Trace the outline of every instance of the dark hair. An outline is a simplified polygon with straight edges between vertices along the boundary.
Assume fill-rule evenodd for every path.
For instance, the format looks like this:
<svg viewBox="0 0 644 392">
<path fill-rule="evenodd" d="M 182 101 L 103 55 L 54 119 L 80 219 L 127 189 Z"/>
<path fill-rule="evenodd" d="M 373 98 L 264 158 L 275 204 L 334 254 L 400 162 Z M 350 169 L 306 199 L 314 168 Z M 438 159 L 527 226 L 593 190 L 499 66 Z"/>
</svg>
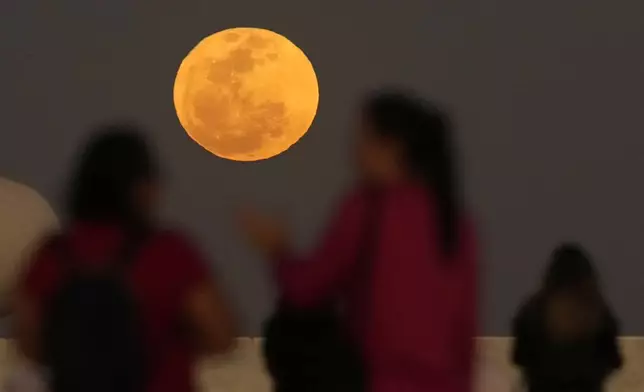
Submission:
<svg viewBox="0 0 644 392">
<path fill-rule="evenodd" d="M 597 274 L 590 257 L 586 251 L 580 245 L 573 243 L 565 243 L 560 245 L 553 251 L 550 264 L 547 269 L 544 278 L 544 288 L 548 291 L 555 291 L 573 287 L 581 283 L 588 281 L 595 281 L 598 279 Z"/>
<path fill-rule="evenodd" d="M 449 255 L 455 250 L 458 239 L 458 224 L 460 212 L 460 202 L 456 175 L 454 154 L 451 137 L 451 125 L 447 114 L 437 107 L 416 97 L 412 94 L 396 91 L 381 91 L 370 96 L 365 102 L 364 113 L 377 135 L 390 139 L 401 144 L 410 170 L 417 176 L 422 179 L 437 200 L 442 250 L 444 254 Z"/>
<path fill-rule="evenodd" d="M 99 127 L 98 132 L 85 146 L 73 175 L 67 197 L 68 216 L 70 220 L 94 221 L 111 221 L 123 224 L 139 224 L 143 218 L 133 205 L 132 192 L 134 187 L 142 181 L 155 179 L 157 172 L 151 153 L 139 127 L 132 123 L 115 124 Z"/>
</svg>

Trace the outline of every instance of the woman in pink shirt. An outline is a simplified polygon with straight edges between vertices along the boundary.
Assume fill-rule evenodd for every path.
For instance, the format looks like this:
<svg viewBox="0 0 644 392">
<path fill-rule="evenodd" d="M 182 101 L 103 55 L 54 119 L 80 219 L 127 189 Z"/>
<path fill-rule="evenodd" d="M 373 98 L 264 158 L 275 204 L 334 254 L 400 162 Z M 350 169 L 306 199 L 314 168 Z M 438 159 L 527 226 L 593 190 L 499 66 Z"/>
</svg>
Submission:
<svg viewBox="0 0 644 392">
<path fill-rule="evenodd" d="M 254 244 L 271 259 L 283 299 L 295 306 L 306 308 L 335 297 L 345 305 L 345 325 L 362 353 L 371 392 L 471 392 L 474 336 L 476 332 L 476 253 L 475 234 L 468 216 L 460 202 L 452 149 L 451 128 L 447 115 L 433 105 L 406 94 L 387 92 L 371 96 L 362 107 L 357 155 L 361 184 L 344 198 L 319 247 L 306 257 L 299 257 L 290 252 L 288 239 L 279 223 L 258 214 L 246 214 L 244 226 Z M 365 268 L 359 260 L 360 247 L 370 225 L 377 226 L 369 263 Z M 377 211 L 373 210 L 366 189 L 375 190 L 378 196 Z M 371 224 L 374 213 L 378 221 Z"/>
</svg>

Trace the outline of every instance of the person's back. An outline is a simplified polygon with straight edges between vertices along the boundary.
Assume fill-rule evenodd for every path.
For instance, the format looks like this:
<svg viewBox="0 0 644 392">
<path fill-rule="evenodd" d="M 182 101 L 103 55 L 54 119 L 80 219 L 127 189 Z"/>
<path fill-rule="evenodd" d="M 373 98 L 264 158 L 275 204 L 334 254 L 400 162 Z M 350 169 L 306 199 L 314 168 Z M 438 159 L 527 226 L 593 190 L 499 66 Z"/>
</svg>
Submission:
<svg viewBox="0 0 644 392">
<path fill-rule="evenodd" d="M 559 248 L 555 253 L 542 289 L 528 300 L 519 311 L 513 326 L 514 342 L 513 361 L 521 369 L 528 392 L 601 392 L 608 376 L 621 366 L 621 357 L 617 342 L 618 324 L 602 297 L 597 285 L 595 273 L 587 257 L 579 247 L 568 245 Z"/>
<path fill-rule="evenodd" d="M 125 241 L 118 252 L 112 252 L 107 262 L 91 264 L 80 260 L 69 238 L 64 236 L 50 238 L 50 243 L 46 245 L 51 253 L 57 253 L 56 260 L 60 278 L 53 291 L 45 297 L 42 315 L 41 351 L 43 363 L 47 365 L 50 376 L 49 384 L 52 392 L 82 392 L 89 389 L 98 392 L 120 390 L 124 392 L 137 392 L 145 388 L 145 355 L 143 326 L 140 317 L 139 301 L 135 298 L 129 278 L 129 269 L 138 249 L 138 244 L 133 241 Z"/>
<path fill-rule="evenodd" d="M 144 142 L 131 132 L 109 131 L 91 143 L 81 162 L 70 193 L 69 222 L 56 240 L 45 241 L 30 263 L 22 278 L 17 307 L 17 333 L 22 351 L 33 360 L 42 361 L 55 373 L 65 372 L 58 359 L 47 358 L 52 339 L 47 330 L 51 322 L 51 299 L 57 297 L 69 281 L 69 264 L 72 258 L 78 271 L 101 272 L 112 269 L 120 261 L 120 252 L 132 242 L 138 243 L 122 272 L 125 293 L 131 296 L 141 328 L 145 390 L 151 392 L 192 391 L 192 368 L 195 356 L 201 351 L 208 352 L 224 350 L 231 344 L 232 334 L 230 320 L 225 306 L 217 293 L 204 260 L 185 238 L 175 232 L 156 230 L 151 218 L 154 211 L 154 176 Z M 96 362 L 99 357 L 87 352 L 87 362 Z M 129 385 L 120 384 L 115 390 L 128 390 Z M 64 376 L 74 382 L 74 375 L 67 372 Z M 59 242 L 64 242 L 65 253 L 60 251 Z M 52 381 L 62 375 L 53 373 Z"/>
<path fill-rule="evenodd" d="M 389 191 L 382 213 L 381 228 L 373 265 L 367 282 L 369 303 L 362 328 L 366 335 L 367 360 L 375 377 L 382 377 L 376 382 L 404 388 L 407 378 L 417 379 L 410 385 L 421 385 L 443 391 L 468 391 L 470 387 L 474 338 L 476 331 L 476 257 L 474 233 L 469 221 L 463 219 L 459 224 L 458 244 L 448 261 L 440 250 L 435 208 L 423 187 L 411 185 Z"/>
<path fill-rule="evenodd" d="M 150 370 L 147 391 L 190 391 L 191 373 L 196 353 L 187 330 L 182 334 L 182 322 L 184 302 L 191 289 L 207 278 L 209 272 L 200 257 L 183 237 L 175 233 L 167 232 L 154 235 L 143 244 L 128 273 L 128 280 L 141 314 L 146 352 L 146 365 Z M 119 251 L 125 238 L 124 231 L 116 226 L 78 223 L 65 234 L 71 250 L 77 254 L 76 258 L 87 268 L 100 268 Z M 39 306 L 47 306 L 47 299 L 52 297 L 65 279 L 65 270 L 60 266 L 64 262 L 54 247 L 45 247 L 36 255 L 24 279 L 23 288 Z"/>
</svg>

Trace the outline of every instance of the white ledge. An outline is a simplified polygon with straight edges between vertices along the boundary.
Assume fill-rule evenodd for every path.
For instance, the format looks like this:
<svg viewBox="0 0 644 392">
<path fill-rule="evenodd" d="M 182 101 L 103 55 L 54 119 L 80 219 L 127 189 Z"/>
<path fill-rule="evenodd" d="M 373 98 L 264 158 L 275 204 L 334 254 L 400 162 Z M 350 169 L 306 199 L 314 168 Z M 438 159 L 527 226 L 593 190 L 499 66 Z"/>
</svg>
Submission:
<svg viewBox="0 0 644 392">
<path fill-rule="evenodd" d="M 270 392 L 270 380 L 264 371 L 260 349 L 261 339 L 249 338 L 239 338 L 236 350 L 228 355 L 204 360 L 195 368 L 195 377 L 200 390 L 204 392 Z M 478 337 L 476 392 L 513 392 L 517 390 L 519 376 L 508 360 L 511 339 L 506 337 Z M 620 340 L 625 361 L 624 368 L 611 379 L 605 392 L 644 392 L 644 337 L 625 337 Z M 20 366 L 9 341 L 0 339 L 0 382 L 4 383 L 8 375 Z"/>
</svg>

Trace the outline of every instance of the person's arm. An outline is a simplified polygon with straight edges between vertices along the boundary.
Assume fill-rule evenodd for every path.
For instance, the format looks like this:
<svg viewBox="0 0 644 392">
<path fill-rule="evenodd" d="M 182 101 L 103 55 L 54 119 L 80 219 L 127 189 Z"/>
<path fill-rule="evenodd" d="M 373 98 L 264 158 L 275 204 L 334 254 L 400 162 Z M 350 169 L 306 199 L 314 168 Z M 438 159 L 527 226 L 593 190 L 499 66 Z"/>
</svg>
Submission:
<svg viewBox="0 0 644 392">
<path fill-rule="evenodd" d="M 235 330 L 233 319 L 226 302 L 221 294 L 214 284 L 207 282 L 203 282 L 197 284 L 188 291 L 184 306 L 186 317 L 194 338 L 197 344 L 197 348 L 205 354 L 215 354 L 229 351 L 234 346 Z"/>
<path fill-rule="evenodd" d="M 344 286 L 352 277 L 366 230 L 367 206 L 365 200 L 358 195 L 354 195 L 343 203 L 338 212 L 332 220 L 319 246 L 308 257 L 299 258 L 291 253 L 283 253 L 276 257 L 276 274 L 281 293 L 286 301 L 298 306 L 307 306 L 315 304 L 339 293 Z"/>
<path fill-rule="evenodd" d="M 205 354 L 214 354 L 226 352 L 234 346 L 236 327 L 230 306 L 222 293 L 201 253 L 185 238 L 176 234 L 170 234 L 162 239 L 166 247 L 166 257 L 171 257 L 171 270 L 168 278 L 174 281 L 179 301 L 179 316 L 186 328 L 190 338 L 195 345 L 198 352 Z"/>
</svg>

